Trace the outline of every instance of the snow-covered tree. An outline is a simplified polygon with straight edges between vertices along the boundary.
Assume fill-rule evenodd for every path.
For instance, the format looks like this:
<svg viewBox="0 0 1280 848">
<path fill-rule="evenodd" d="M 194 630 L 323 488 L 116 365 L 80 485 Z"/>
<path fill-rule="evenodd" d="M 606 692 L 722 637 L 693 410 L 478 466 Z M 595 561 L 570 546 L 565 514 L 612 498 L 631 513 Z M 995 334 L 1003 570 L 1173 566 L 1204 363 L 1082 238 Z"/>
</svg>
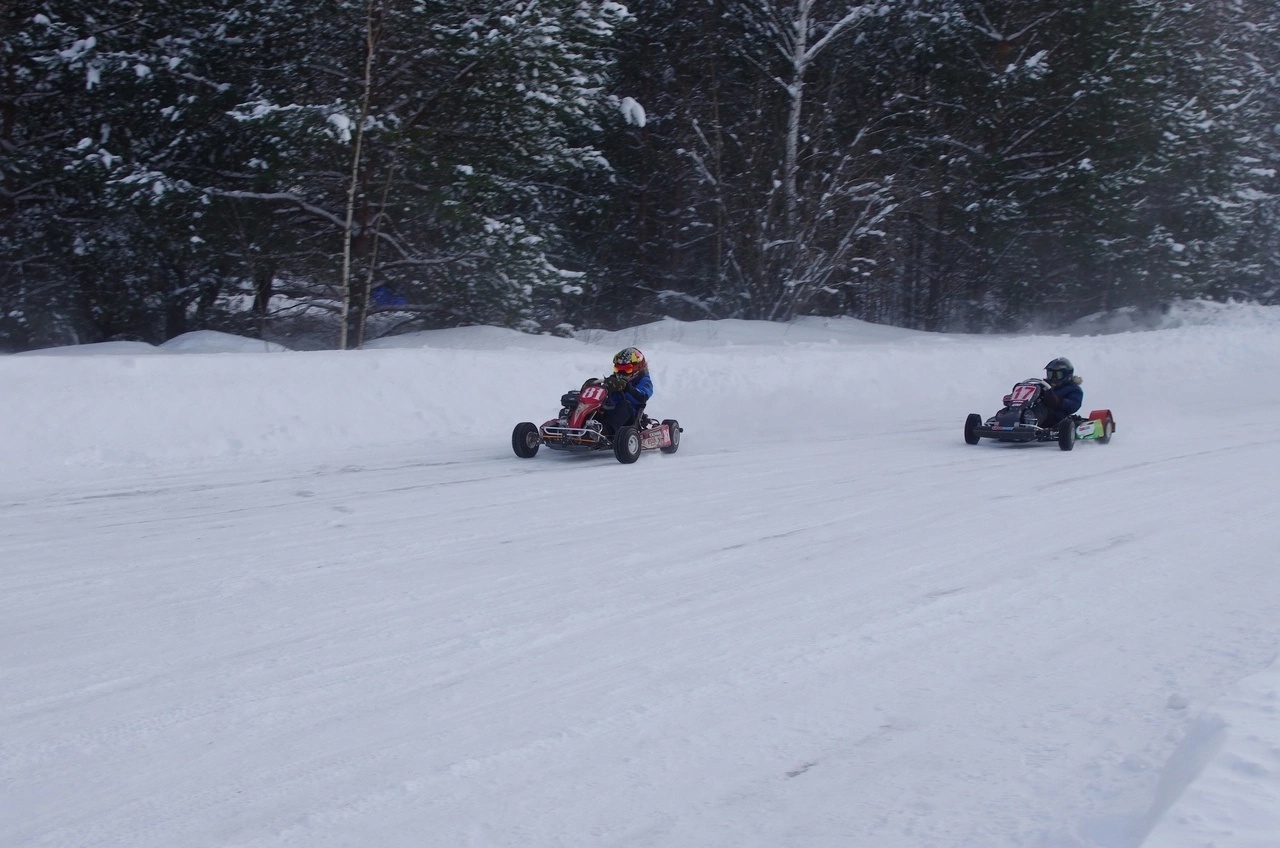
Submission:
<svg viewBox="0 0 1280 848">
<path fill-rule="evenodd" d="M 974 2 L 970 0 L 921 0 L 903 14 L 878 51 L 887 58 L 875 85 L 890 94 L 880 149 L 899 164 L 894 183 L 901 206 L 889 228 L 891 252 L 878 279 L 877 306 L 915 326 L 1007 326 L 1041 315 L 1054 320 L 1109 306 L 1156 302 L 1194 287 L 1191 274 L 1213 232 L 1214 185 L 1221 178 L 1223 161 L 1212 153 L 1218 130 L 1206 114 L 1213 101 L 1198 70 L 1205 54 L 1201 16 L 1189 5 L 1161 0 L 1127 0 L 1102 7 L 1092 2 Z"/>
<path fill-rule="evenodd" d="M 650 172 L 619 163 L 624 187 L 639 205 L 623 232 L 641 238 L 660 306 L 680 314 L 784 319 L 841 298 L 848 288 L 861 285 L 864 256 L 890 203 L 858 116 L 841 113 L 833 92 L 849 51 L 857 52 L 855 34 L 865 20 L 876 18 L 882 6 L 830 0 L 706 0 L 695 4 L 655 3 L 640 7 L 633 55 L 623 60 L 623 83 L 637 86 L 651 118 L 631 149 Z M 664 232 L 668 243 L 652 243 L 652 234 Z"/>
<path fill-rule="evenodd" d="M 327 332 L 342 346 L 359 345 L 367 330 L 482 322 L 545 329 L 562 322 L 617 326 L 659 316 L 783 318 L 807 312 L 848 314 L 915 327 L 988 329 L 1185 296 L 1275 297 L 1280 268 L 1279 6 L 1258 0 L 1197 4 L 1165 0 L 653 0 L 627 9 L 612 0 L 340 0 L 318 5 L 292 0 L 15 0 L 0 9 L 0 343 L 15 346 L 117 337 L 165 338 L 194 325 L 249 330 L 246 301 L 263 333 L 280 299 L 326 313 Z"/>
<path fill-rule="evenodd" d="M 293 0 L 226 0 L 194 5 L 173 0 L 70 0 L 54 4 L 19 3 L 5 18 L 6 135 L 17 154 L 6 169 L 6 196 L 33 203 L 20 181 L 44 187 L 40 227 L 65 230 L 22 237 L 25 217 L 7 213 L 0 238 L 33 244 L 57 236 L 72 254 L 85 257 L 85 275 L 61 288 L 95 316 L 99 332 L 170 336 L 229 287 L 251 284 L 260 309 L 282 285 L 350 314 L 349 342 L 358 341 L 373 288 L 394 289 L 396 300 L 435 324 L 480 321 L 519 324 L 539 290 L 574 291 L 581 271 L 565 266 L 564 219 L 573 203 L 568 187 L 609 172 L 596 144 L 603 112 L 617 110 L 605 86 L 615 28 L 629 15 L 621 4 L 588 0 L 524 0 L 479 4 L 418 0 L 347 0 L 318 7 Z M 6 266 L 7 279 L 31 278 L 37 256 Z M 79 223 L 55 212 L 57 202 L 74 207 Z M 119 275 L 102 275 L 104 261 L 128 270 Z"/>
<path fill-rule="evenodd" d="M 235 112 L 240 121 L 280 140 L 278 149 L 267 152 L 272 169 L 291 174 L 281 192 L 236 192 L 236 198 L 271 203 L 307 216 L 344 246 L 332 277 L 336 300 L 353 314 L 349 338 L 358 339 L 373 289 L 394 292 L 397 312 L 415 311 L 434 324 L 475 322 L 518 323 L 539 290 L 572 291 L 581 273 L 562 266 L 564 187 L 588 171 L 604 177 L 608 166 L 590 138 L 600 132 L 600 114 L 612 105 L 605 87 L 614 29 L 628 14 L 620 4 L 570 0 L 479 3 L 370 1 L 346 4 L 323 58 L 337 83 L 323 89 L 298 79 L 262 77 Z M 313 65 L 320 57 L 311 52 L 302 64 Z"/>
<path fill-rule="evenodd" d="M 1229 0 L 1213 7 L 1214 23 L 1209 55 L 1214 82 L 1213 119 L 1220 128 L 1220 149 L 1229 169 L 1221 193 L 1214 198 L 1214 207 L 1222 222 L 1220 236 L 1214 243 L 1209 279 L 1203 282 L 1203 292 L 1220 298 L 1259 299 L 1274 302 L 1280 295 L 1280 5 L 1256 0 Z"/>
<path fill-rule="evenodd" d="M 209 306 L 222 286 L 236 278 L 223 211 L 200 194 L 198 189 L 249 157 L 238 147 L 227 110 L 235 103 L 233 91 L 247 70 L 236 63 L 245 28 L 252 22 L 242 9 L 250 4 L 66 0 L 58 3 L 22 4 L 21 87 L 14 119 L 17 134 L 26 140 L 18 152 L 27 172 L 40 174 L 45 247 L 58 257 L 49 285 L 48 309 L 71 315 L 85 337 L 137 336 L 161 339 L 185 330 L 188 314 Z"/>
</svg>

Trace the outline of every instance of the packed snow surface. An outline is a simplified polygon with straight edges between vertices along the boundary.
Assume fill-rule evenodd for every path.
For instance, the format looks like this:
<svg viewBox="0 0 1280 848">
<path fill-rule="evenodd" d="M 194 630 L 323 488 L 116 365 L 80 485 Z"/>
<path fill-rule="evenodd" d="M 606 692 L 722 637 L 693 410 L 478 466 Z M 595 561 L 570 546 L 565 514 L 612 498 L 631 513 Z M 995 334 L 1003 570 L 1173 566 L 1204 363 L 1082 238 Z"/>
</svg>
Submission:
<svg viewBox="0 0 1280 848">
<path fill-rule="evenodd" d="M 207 333 L 152 347 L 109 345 L 0 357 L 0 846 L 68 847 L 689 848 L 1274 848 L 1280 844 L 1280 507 L 1280 309 L 1239 306 L 1171 316 L 1161 327 L 1099 335 L 967 336 L 914 333 L 847 320 L 670 322 L 564 340 L 479 327 L 402 337 L 356 352 L 294 352 Z M 514 457 L 512 426 L 553 416 L 562 392 L 604 372 L 615 349 L 633 343 L 647 353 L 658 392 L 647 411 L 685 427 L 680 451 L 621 465 L 611 455 Z M 1058 355 L 1071 357 L 1084 381 L 1085 409 L 1111 408 L 1119 428 L 1110 445 L 964 445 L 964 415 L 993 413 L 1005 391 Z"/>
</svg>

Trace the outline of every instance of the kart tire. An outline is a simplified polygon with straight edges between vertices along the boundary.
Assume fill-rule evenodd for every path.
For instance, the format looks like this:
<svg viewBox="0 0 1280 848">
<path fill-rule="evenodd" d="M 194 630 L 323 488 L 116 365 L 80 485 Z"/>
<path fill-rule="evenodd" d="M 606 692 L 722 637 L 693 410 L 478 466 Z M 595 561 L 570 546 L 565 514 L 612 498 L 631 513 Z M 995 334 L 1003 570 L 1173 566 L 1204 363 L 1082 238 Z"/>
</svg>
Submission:
<svg viewBox="0 0 1280 848">
<path fill-rule="evenodd" d="M 660 423 L 668 427 L 671 441 L 670 445 L 665 447 L 660 448 L 660 451 L 667 454 L 673 454 L 679 449 L 681 430 L 677 420 L 671 419 L 665 419 Z"/>
<path fill-rule="evenodd" d="M 1061 422 L 1058 429 L 1058 443 L 1061 450 L 1066 451 L 1072 450 L 1074 446 L 1076 435 L 1076 422 L 1069 417 Z"/>
<path fill-rule="evenodd" d="M 514 453 L 521 458 L 533 458 L 537 453 L 541 444 L 538 427 L 530 422 L 523 422 L 515 426 L 512 435 L 512 445 Z"/>
<path fill-rule="evenodd" d="M 639 432 L 634 427 L 624 426 L 618 430 L 614 437 L 613 444 L 615 456 L 620 463 L 629 464 L 636 462 L 641 452 L 641 441 Z"/>
<path fill-rule="evenodd" d="M 1103 421 L 1103 435 L 1099 436 L 1096 441 L 1100 444 L 1107 444 L 1110 442 L 1114 429 L 1113 421 L 1109 417 Z"/>
<path fill-rule="evenodd" d="M 972 413 L 967 416 L 964 427 L 964 439 L 967 444 L 972 445 L 978 444 L 981 438 L 976 431 L 978 427 L 983 423 L 980 414 Z"/>
</svg>

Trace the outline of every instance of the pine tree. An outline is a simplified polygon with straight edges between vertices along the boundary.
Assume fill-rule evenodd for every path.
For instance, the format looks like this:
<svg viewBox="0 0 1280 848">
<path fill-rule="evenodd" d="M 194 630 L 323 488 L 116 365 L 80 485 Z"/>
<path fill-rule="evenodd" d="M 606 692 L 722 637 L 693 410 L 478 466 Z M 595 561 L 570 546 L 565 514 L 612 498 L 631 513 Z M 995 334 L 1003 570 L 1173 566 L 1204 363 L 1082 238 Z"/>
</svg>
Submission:
<svg viewBox="0 0 1280 848">
<path fill-rule="evenodd" d="M 234 123 L 226 113 L 235 102 L 237 26 L 246 22 L 239 3 L 132 2 L 128 0 L 89 3 L 70 0 L 24 18 L 25 99 L 32 105 L 15 117 L 20 131 L 43 141 L 22 150 L 31 172 L 41 174 L 45 204 L 35 215 L 45 226 L 43 237 L 57 256 L 41 310 L 72 317 L 79 338 L 132 337 L 160 341 L 185 330 L 191 313 L 206 309 L 237 275 L 228 258 L 222 211 L 198 190 L 246 155 L 234 148 Z"/>
<path fill-rule="evenodd" d="M 396 313 L 414 312 L 425 326 L 483 322 L 519 324 L 541 290 L 571 294 L 580 273 L 561 267 L 565 187 L 589 171 L 604 175 L 608 163 L 587 139 L 600 132 L 600 116 L 609 103 L 603 85 L 610 59 L 607 48 L 625 12 L 620 6 L 571 0 L 486 4 L 474 11 L 454 3 L 371 1 L 343 5 L 346 16 L 324 61 L 340 71 L 331 98 L 317 98 L 323 89 L 286 78 L 282 88 L 264 77 L 236 113 L 242 121 L 279 140 L 270 165 L 291 188 L 282 192 L 236 192 L 236 198 L 280 204 L 310 216 L 321 232 L 329 231 L 345 275 L 332 274 L 333 297 L 351 317 L 346 337 L 358 341 L 375 292 L 392 293 Z"/>
</svg>

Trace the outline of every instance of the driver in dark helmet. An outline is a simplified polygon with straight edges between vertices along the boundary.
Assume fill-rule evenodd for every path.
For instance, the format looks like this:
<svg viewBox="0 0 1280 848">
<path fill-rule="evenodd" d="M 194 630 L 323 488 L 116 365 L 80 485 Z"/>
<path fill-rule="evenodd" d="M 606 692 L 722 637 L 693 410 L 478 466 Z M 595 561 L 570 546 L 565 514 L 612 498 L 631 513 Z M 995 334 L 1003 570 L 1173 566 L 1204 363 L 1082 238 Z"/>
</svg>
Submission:
<svg viewBox="0 0 1280 848">
<path fill-rule="evenodd" d="M 1066 357 L 1059 357 L 1050 361 L 1045 367 L 1047 388 L 1043 390 L 1040 399 L 1040 426 L 1052 428 L 1081 408 L 1083 400 L 1082 379 L 1075 375 L 1072 363 Z"/>
</svg>

